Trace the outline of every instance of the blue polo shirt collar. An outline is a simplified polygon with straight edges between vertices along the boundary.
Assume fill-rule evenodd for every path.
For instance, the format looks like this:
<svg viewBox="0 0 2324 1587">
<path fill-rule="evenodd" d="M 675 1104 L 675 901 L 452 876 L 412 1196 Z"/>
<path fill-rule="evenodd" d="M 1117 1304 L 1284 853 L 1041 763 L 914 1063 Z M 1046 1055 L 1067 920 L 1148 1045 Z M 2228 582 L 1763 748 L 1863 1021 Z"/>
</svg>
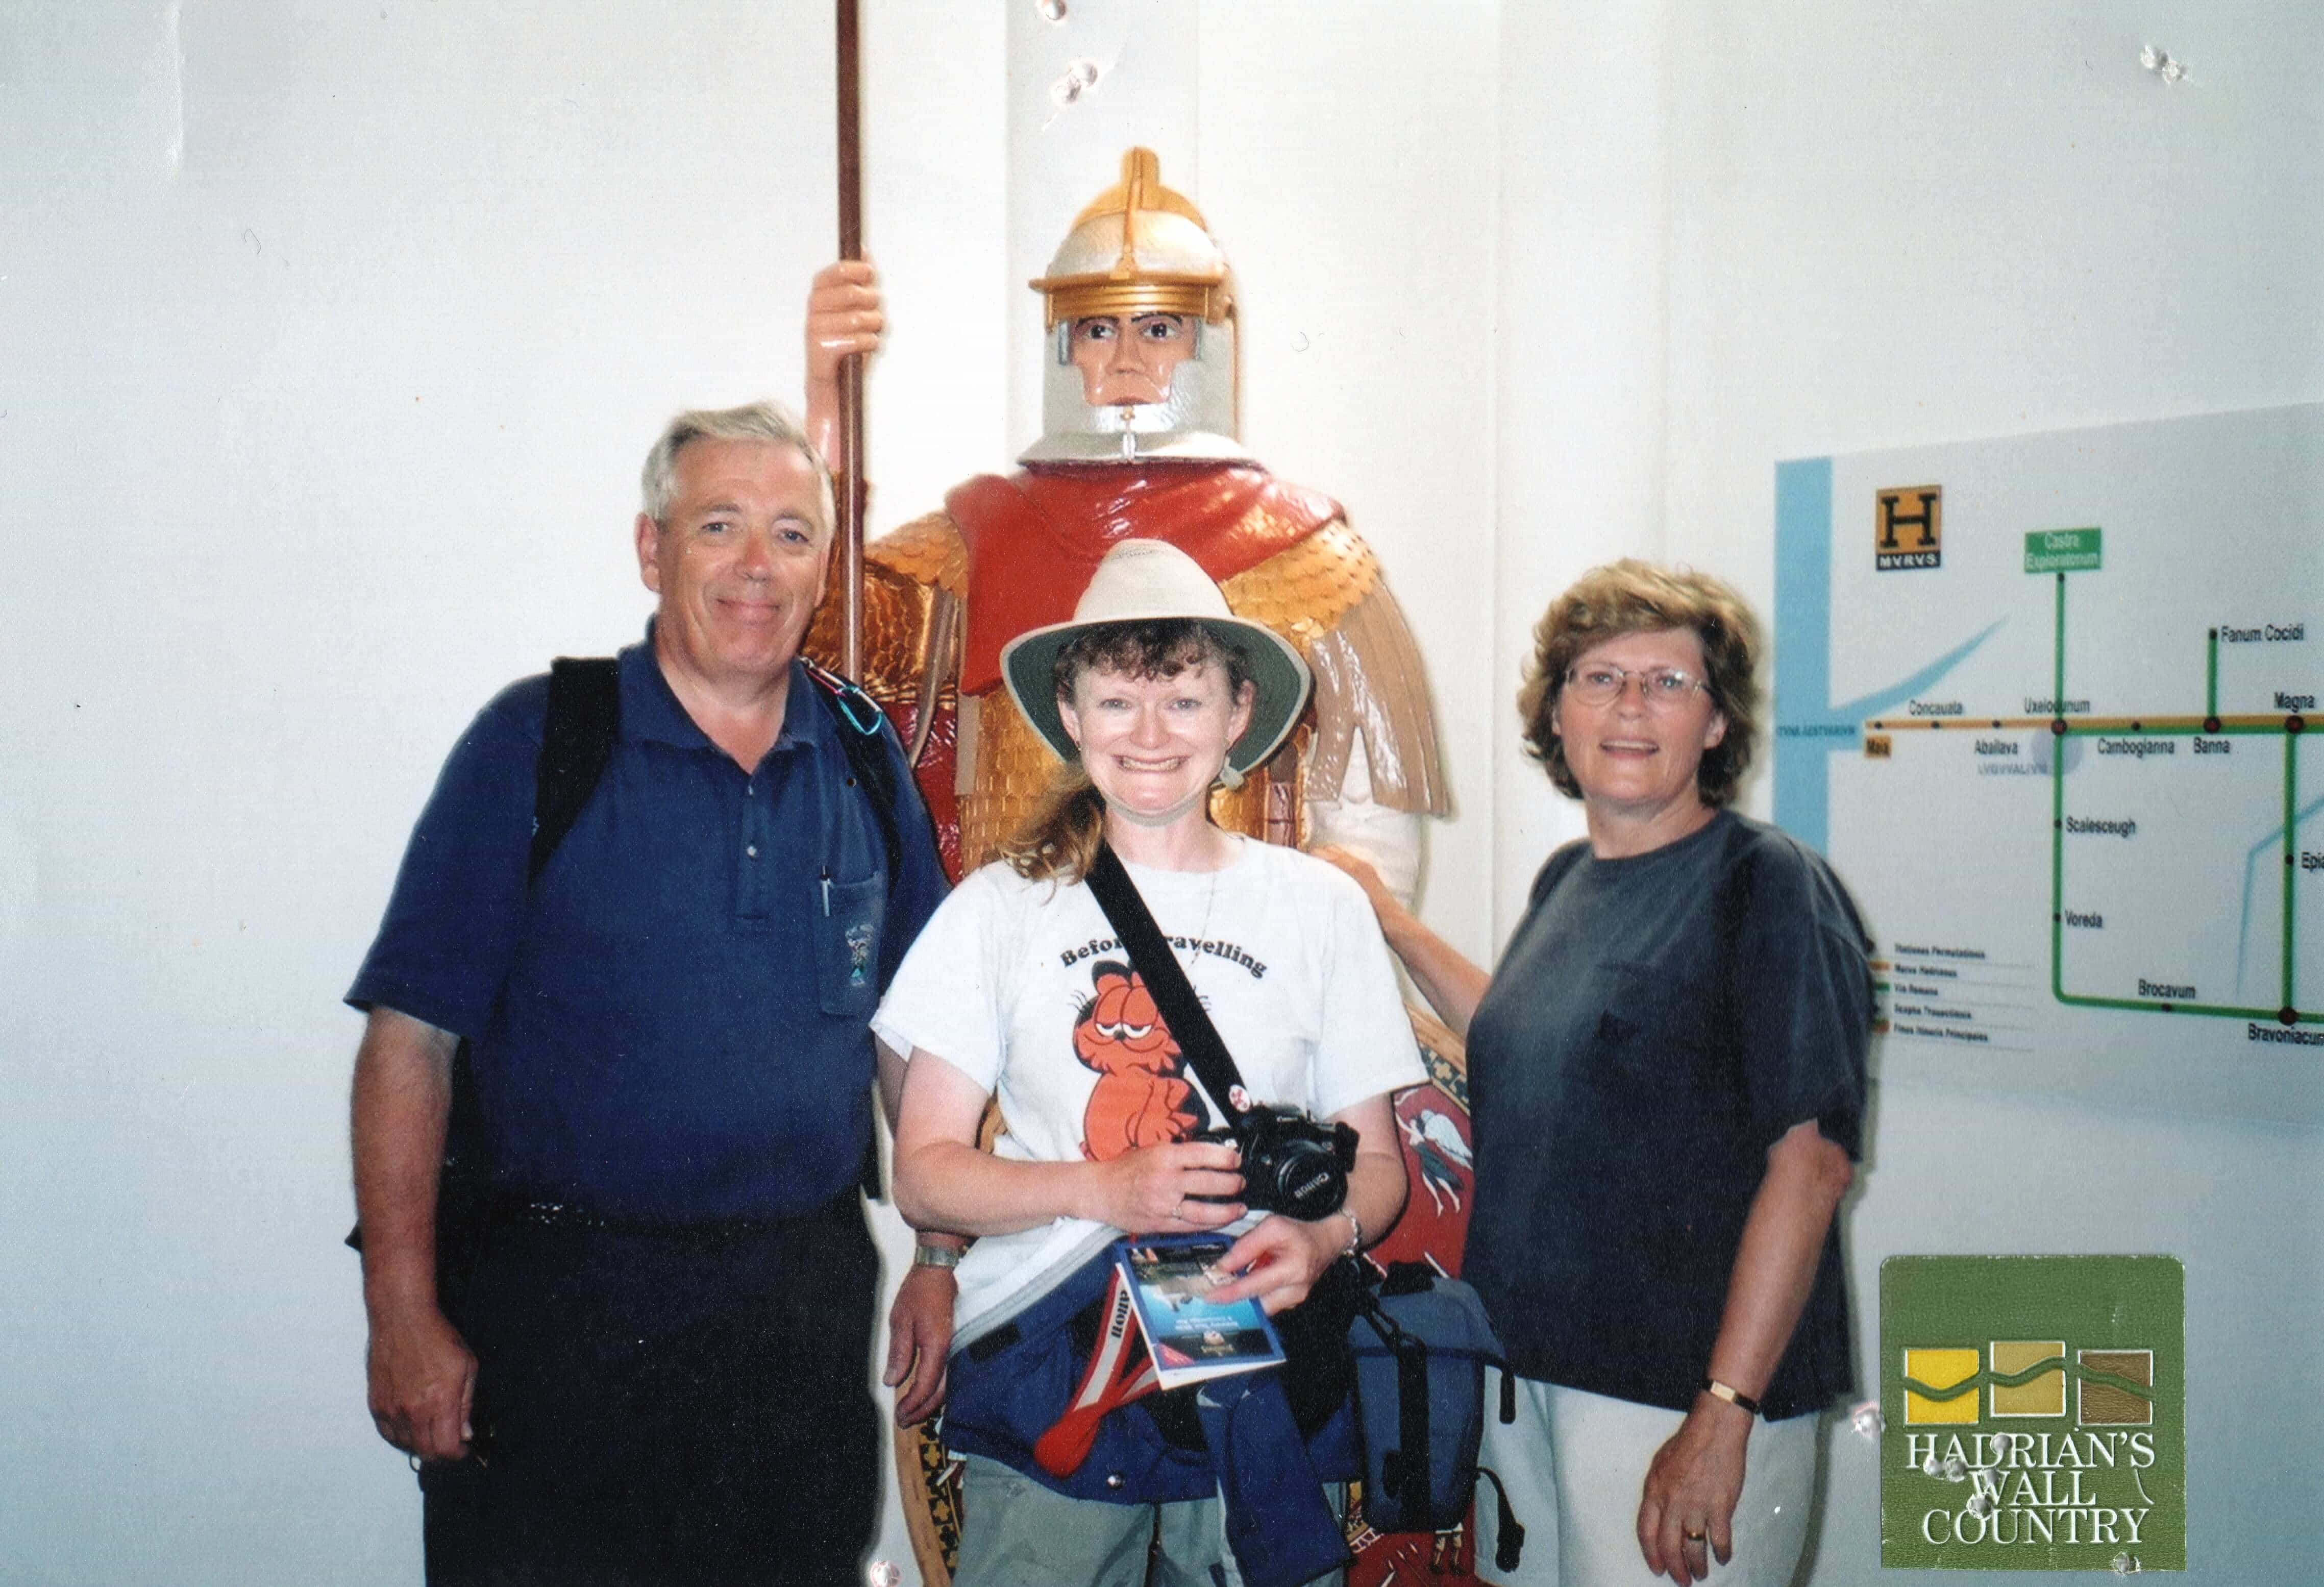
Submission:
<svg viewBox="0 0 2324 1587">
<path fill-rule="evenodd" d="M 657 742 L 678 747 L 716 751 L 716 747 L 687 713 L 660 669 L 653 647 L 654 621 L 649 618 L 643 641 L 619 651 L 620 731 L 623 739 L 634 743 Z M 825 712 L 818 709 L 811 695 L 815 687 L 797 660 L 790 664 L 784 724 L 770 754 L 794 749 L 802 743 L 822 744 L 831 734 Z"/>
</svg>

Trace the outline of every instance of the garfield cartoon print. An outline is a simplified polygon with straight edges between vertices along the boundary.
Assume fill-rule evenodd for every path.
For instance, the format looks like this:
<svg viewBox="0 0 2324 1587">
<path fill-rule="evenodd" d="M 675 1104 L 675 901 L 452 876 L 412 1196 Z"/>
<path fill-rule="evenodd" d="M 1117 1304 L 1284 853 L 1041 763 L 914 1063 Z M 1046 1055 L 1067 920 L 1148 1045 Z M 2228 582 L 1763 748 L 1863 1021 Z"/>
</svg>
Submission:
<svg viewBox="0 0 2324 1587">
<path fill-rule="evenodd" d="M 1093 994 L 1078 1010 L 1073 1030 L 1073 1047 L 1079 1062 L 1100 1075 L 1085 1109 L 1081 1152 L 1087 1161 L 1104 1162 L 1135 1149 L 1185 1140 L 1210 1124 L 1209 1106 L 1184 1075 L 1182 1054 L 1138 972 L 1116 962 L 1102 961 L 1092 966 Z"/>
</svg>

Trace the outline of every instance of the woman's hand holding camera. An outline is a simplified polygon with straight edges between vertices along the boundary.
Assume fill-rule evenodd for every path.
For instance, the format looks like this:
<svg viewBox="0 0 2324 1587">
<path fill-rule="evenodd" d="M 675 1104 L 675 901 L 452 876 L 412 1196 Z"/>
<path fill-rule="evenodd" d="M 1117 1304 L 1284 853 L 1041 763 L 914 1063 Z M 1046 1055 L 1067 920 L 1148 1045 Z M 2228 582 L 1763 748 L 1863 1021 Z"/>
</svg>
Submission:
<svg viewBox="0 0 2324 1587">
<path fill-rule="evenodd" d="M 1098 1201 L 1089 1214 L 1130 1234 L 1179 1233 L 1220 1228 L 1241 1217 L 1247 1209 L 1233 1198 L 1242 1190 L 1239 1153 L 1230 1145 L 1203 1142 L 1175 1142 L 1131 1149 L 1098 1166 Z"/>
</svg>

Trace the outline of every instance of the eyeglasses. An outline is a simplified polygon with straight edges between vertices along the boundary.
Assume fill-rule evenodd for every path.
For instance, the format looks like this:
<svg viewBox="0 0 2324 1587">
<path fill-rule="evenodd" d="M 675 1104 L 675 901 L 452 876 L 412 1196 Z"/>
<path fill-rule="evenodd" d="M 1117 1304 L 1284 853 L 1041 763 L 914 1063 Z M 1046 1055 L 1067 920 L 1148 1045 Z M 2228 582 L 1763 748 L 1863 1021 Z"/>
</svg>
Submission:
<svg viewBox="0 0 2324 1587">
<path fill-rule="evenodd" d="M 1657 668 L 1637 672 L 1602 662 L 1570 668 L 1563 688 L 1565 695 L 1590 707 L 1606 707 L 1618 700 L 1633 678 L 1638 682 L 1641 699 L 1651 709 L 1674 709 L 1683 704 L 1697 689 L 1708 690 L 1708 684 L 1682 669 Z"/>
</svg>

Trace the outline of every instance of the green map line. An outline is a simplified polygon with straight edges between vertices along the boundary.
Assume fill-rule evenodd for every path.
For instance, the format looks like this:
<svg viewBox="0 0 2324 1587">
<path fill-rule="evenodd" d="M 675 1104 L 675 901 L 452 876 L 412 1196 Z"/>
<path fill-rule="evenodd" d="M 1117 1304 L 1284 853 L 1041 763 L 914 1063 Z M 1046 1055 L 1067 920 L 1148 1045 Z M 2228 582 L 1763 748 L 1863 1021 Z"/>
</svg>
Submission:
<svg viewBox="0 0 2324 1587">
<path fill-rule="evenodd" d="M 2296 738 L 2287 734 L 2285 743 L 2283 815 L 2284 847 L 2283 886 L 2283 926 L 2282 935 L 2282 979 L 2283 1008 L 2294 1008 L 2296 959 L 2294 954 L 2295 892 L 2297 850 L 2295 840 L 2297 764 Z"/>
<path fill-rule="evenodd" d="M 2020 1387 L 2046 1373 L 2067 1368 L 2067 1359 L 2061 1355 L 2042 1361 L 2014 1373 L 2005 1374 L 1985 1369 L 1945 1389 L 1931 1389 L 1908 1375 L 1904 1379 L 1906 1386 L 1926 1398 L 1941 1400 L 1955 1398 L 1964 1389 L 1982 1384 L 2007 1388 Z"/>
<path fill-rule="evenodd" d="M 2052 1372 L 2061 1372 L 2078 1381 L 2096 1383 L 2125 1391 L 2143 1399 L 2152 1401 L 2154 1392 L 2153 1385 L 2142 1384 L 2113 1373 L 2070 1362 L 2063 1357 L 2055 1357 L 2015 1373 L 2001 1374 L 1984 1370 L 1945 1389 L 1930 1388 L 1907 1374 L 1901 1379 L 1904 1389 L 1920 1397 L 1938 1403 L 1950 1402 L 1979 1387 L 2017 1388 Z"/>
<path fill-rule="evenodd" d="M 2053 999 L 2067 1006 L 2236 1019 L 2286 1024 L 2324 1024 L 2324 1010 L 2302 1010 L 2295 1007 L 2295 911 L 2298 732 L 2288 722 L 2282 727 L 2222 725 L 2220 734 L 2280 734 L 2284 745 L 2283 866 L 2281 980 L 2282 1001 L 2279 1007 L 2264 1009 L 2188 1001 L 2099 997 L 2068 992 L 2063 986 L 2063 858 L 2065 832 L 2063 805 L 2064 754 L 2052 755 L 2052 826 L 2051 979 Z M 2053 574 L 2055 583 L 2052 702 L 2065 701 L 2066 574 Z M 2183 736 L 2190 730 L 2086 726 L 2079 729 L 2061 716 L 2052 720 L 2052 736 Z M 2208 713 L 2216 718 L 2216 630 L 2209 632 L 2207 691 Z"/>
</svg>

